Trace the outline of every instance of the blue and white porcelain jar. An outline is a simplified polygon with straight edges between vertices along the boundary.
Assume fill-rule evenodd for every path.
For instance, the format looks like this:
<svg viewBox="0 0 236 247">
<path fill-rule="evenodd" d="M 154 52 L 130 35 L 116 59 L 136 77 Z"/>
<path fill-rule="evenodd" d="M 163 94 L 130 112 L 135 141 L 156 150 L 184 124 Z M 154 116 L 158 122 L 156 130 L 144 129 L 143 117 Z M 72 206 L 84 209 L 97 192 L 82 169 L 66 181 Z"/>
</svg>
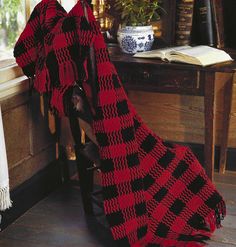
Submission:
<svg viewBox="0 0 236 247">
<path fill-rule="evenodd" d="M 149 26 L 127 26 L 119 29 L 117 33 L 117 39 L 120 46 L 123 52 L 130 54 L 134 54 L 138 52 L 141 52 L 150 50 L 153 44 L 154 40 L 154 32 L 152 27 L 151 25 Z"/>
</svg>

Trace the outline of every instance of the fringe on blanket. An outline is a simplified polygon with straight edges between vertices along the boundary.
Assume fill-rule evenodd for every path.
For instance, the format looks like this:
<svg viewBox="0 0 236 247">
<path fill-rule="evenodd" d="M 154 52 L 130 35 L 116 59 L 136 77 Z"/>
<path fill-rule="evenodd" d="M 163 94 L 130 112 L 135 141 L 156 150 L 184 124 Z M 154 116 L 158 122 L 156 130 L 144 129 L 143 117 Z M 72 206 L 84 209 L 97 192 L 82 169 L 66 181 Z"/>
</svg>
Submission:
<svg viewBox="0 0 236 247">
<path fill-rule="evenodd" d="M 12 202 L 10 198 L 9 186 L 5 186 L 7 187 L 0 188 L 0 211 L 3 211 L 10 208 L 12 206 Z"/>
</svg>

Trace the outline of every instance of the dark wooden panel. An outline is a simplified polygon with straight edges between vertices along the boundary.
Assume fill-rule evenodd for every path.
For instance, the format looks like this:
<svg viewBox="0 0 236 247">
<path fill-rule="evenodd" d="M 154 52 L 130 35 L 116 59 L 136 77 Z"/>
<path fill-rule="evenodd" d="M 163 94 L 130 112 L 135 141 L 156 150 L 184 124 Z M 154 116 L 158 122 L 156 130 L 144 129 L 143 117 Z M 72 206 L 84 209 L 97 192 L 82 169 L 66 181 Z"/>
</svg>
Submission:
<svg viewBox="0 0 236 247">
<path fill-rule="evenodd" d="M 166 69 L 164 70 L 158 69 L 153 65 L 139 64 L 130 64 L 126 66 L 122 64 L 115 64 L 122 81 L 127 89 L 133 89 L 138 90 L 156 92 L 154 91 L 160 92 L 177 93 L 184 94 L 199 95 L 203 95 L 202 87 L 200 84 L 199 72 L 197 71 L 184 70 L 172 69 Z"/>
<path fill-rule="evenodd" d="M 174 45 L 175 39 L 175 18 L 176 4 L 176 0 L 164 0 L 166 1 L 162 1 L 164 12 L 161 16 L 162 26 L 162 37 L 166 45 Z"/>
<path fill-rule="evenodd" d="M 236 9 L 236 1 L 234 0 L 228 0 L 226 1 L 222 1 L 223 9 L 224 24 L 225 38 L 225 46 L 228 47 L 236 49 L 236 31 L 235 27 L 236 17 L 235 13 Z"/>
</svg>

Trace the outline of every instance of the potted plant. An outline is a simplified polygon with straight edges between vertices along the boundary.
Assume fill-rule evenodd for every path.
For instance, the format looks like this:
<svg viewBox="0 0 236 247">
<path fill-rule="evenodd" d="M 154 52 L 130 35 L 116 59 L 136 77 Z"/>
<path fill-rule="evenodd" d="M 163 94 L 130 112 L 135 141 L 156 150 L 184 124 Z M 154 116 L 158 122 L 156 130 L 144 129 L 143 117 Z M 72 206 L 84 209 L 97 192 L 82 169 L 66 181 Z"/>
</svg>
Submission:
<svg viewBox="0 0 236 247">
<path fill-rule="evenodd" d="M 121 24 L 119 29 L 117 33 L 117 39 L 120 46 L 123 52 L 127 53 L 132 54 L 139 52 L 150 50 L 154 41 L 154 34 L 151 22 L 156 21 L 160 19 L 160 12 L 159 12 L 161 8 L 160 4 L 161 0 L 115 0 L 115 10 L 119 13 L 121 20 Z"/>
</svg>

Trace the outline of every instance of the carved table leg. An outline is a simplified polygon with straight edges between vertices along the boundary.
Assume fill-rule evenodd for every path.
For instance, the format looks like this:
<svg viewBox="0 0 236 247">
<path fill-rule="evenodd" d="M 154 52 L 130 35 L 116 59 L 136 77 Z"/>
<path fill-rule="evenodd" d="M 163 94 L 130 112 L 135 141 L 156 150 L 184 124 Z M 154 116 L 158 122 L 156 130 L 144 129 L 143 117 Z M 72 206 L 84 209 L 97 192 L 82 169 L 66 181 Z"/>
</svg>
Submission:
<svg viewBox="0 0 236 247">
<path fill-rule="evenodd" d="M 215 97 L 215 74 L 213 73 L 205 73 L 204 77 L 205 93 L 204 102 L 205 124 L 205 144 L 204 148 L 205 162 L 205 166 L 206 172 L 210 179 L 213 180 L 214 167 L 215 145 L 215 110 L 216 106 Z"/>
<path fill-rule="evenodd" d="M 221 174 L 225 174 L 227 155 L 227 148 L 229 132 L 229 127 L 231 108 L 232 101 L 233 87 L 233 73 L 226 83 L 224 90 L 224 97 L 223 116 L 222 135 L 221 139 L 220 154 L 220 162 L 219 171 Z"/>
</svg>

